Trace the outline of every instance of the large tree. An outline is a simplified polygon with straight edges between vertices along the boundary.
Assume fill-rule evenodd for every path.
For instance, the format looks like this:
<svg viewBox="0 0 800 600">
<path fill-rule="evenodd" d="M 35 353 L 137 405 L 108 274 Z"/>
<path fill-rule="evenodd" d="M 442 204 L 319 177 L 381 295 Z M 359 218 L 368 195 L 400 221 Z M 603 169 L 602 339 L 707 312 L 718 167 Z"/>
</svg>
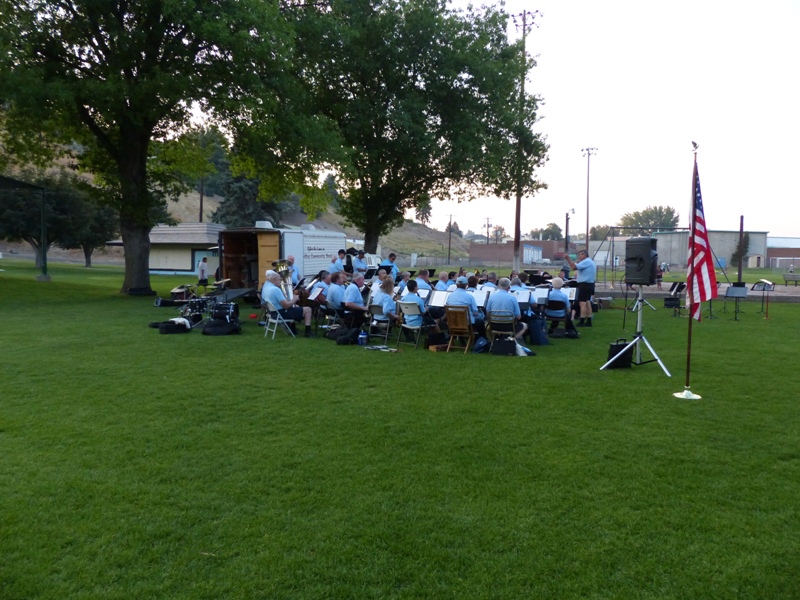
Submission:
<svg viewBox="0 0 800 600">
<path fill-rule="evenodd" d="M 529 128 L 536 119 L 536 99 L 527 94 L 520 103 L 519 83 L 529 67 L 518 45 L 507 42 L 507 15 L 492 7 L 458 12 L 448 9 L 446 0 L 331 0 L 329 11 L 308 10 L 306 18 L 298 19 L 298 52 L 302 57 L 304 74 L 313 91 L 318 110 L 335 122 L 344 154 L 336 169 L 343 184 L 338 213 L 363 233 L 367 252 L 375 252 L 380 236 L 403 223 L 404 213 L 429 198 L 469 200 L 482 194 L 495 194 L 507 197 L 517 186 L 520 170 L 511 169 L 521 140 L 534 161 L 540 159 L 547 148 Z"/>
<path fill-rule="evenodd" d="M 550 240 L 560 241 L 564 239 L 561 227 L 555 223 L 550 223 L 544 228 L 531 230 L 530 234 L 533 239 Z"/>
<path fill-rule="evenodd" d="M 277 0 L 239 0 L 235 2 L 205 2 L 189 0 L 0 0 L 0 98 L 8 110 L 9 132 L 16 133 L 20 148 L 31 145 L 31 133 L 43 130 L 67 144 L 77 141 L 82 146 L 76 160 L 117 189 L 120 229 L 125 248 L 125 276 L 121 291 L 131 293 L 150 293 L 149 258 L 149 234 L 165 198 L 150 184 L 149 160 L 153 141 L 167 139 L 173 129 L 188 122 L 193 102 L 233 122 L 249 120 L 256 111 L 260 119 L 274 124 L 276 111 L 281 110 L 281 121 L 287 128 L 292 116 L 271 91 L 285 78 L 291 79 L 286 60 L 290 50 L 290 29 L 281 16 Z M 248 101 L 258 95 L 258 103 Z"/>
<path fill-rule="evenodd" d="M 621 217 L 619 225 L 627 227 L 637 228 L 626 232 L 631 235 L 640 235 L 649 236 L 655 231 L 662 229 L 673 229 L 678 226 L 679 219 L 679 215 L 674 208 L 666 206 L 648 206 L 643 210 L 625 214 Z"/>
<path fill-rule="evenodd" d="M 63 170 L 56 173 L 26 171 L 22 173 L 21 178 L 45 189 L 44 193 L 26 190 L 0 190 L 0 239 L 6 239 L 13 242 L 24 241 L 30 244 L 36 255 L 36 266 L 41 267 L 42 243 L 47 251 L 54 243 L 61 243 L 84 228 L 90 217 L 89 205 L 83 193 L 78 188 L 72 175 Z M 42 222 L 44 216 L 45 237 L 43 240 Z"/>
</svg>

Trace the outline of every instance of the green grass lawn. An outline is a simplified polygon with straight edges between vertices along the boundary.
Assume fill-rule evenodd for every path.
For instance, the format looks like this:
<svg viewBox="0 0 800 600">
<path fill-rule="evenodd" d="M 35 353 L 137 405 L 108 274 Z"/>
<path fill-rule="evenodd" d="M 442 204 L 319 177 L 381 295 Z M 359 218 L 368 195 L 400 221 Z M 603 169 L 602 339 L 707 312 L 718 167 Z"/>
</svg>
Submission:
<svg viewBox="0 0 800 600">
<path fill-rule="evenodd" d="M 766 321 L 756 300 L 744 303 L 739 322 L 729 313 L 693 326 L 692 389 L 702 401 L 678 400 L 671 395 L 684 389 L 687 321 L 660 307 L 644 312 L 645 335 L 674 376 L 668 379 L 656 363 L 600 372 L 612 340 L 633 335 L 635 314 L 603 309 L 580 340 L 556 339 L 532 358 L 433 353 L 411 347 L 394 354 L 338 346 L 325 339 L 265 339 L 246 306 L 241 336 L 161 335 L 146 324 L 176 315 L 174 309 L 153 307 L 153 299 L 119 296 L 120 269 L 51 264 L 52 283 L 39 283 L 32 264 L 5 260 L 0 263 L 4 311 L 0 381 L 0 595 L 3 600 L 174 598 L 434 598 L 591 598 L 800 598 L 800 409 L 795 376 L 800 305 L 773 303 Z M 162 297 L 183 279 L 166 277 L 152 281 Z"/>
</svg>

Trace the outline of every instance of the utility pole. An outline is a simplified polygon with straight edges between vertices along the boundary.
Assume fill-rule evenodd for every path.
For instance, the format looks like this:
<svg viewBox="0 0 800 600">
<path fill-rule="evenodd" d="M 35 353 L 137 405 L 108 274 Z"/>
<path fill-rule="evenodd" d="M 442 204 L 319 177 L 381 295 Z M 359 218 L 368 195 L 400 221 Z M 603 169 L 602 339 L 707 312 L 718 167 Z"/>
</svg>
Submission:
<svg viewBox="0 0 800 600">
<path fill-rule="evenodd" d="M 569 231 L 570 211 L 573 215 L 575 212 L 574 208 L 566 212 L 565 240 L 565 254 L 569 257 Z"/>
<path fill-rule="evenodd" d="M 451 255 L 451 248 L 452 226 L 452 214 L 450 214 L 450 219 L 448 229 L 448 253 L 447 257 L 448 265 L 450 265 Z"/>
<path fill-rule="evenodd" d="M 521 137 L 517 140 L 515 168 L 516 204 L 515 209 L 514 246 L 513 269 L 519 271 L 520 267 L 521 223 L 521 202 L 524 185 L 522 179 L 524 170 L 522 165 L 524 158 L 523 144 Z M 520 78 L 518 109 L 518 127 L 521 131 L 524 126 L 525 92 L 525 82 L 527 70 L 526 36 L 528 31 L 534 24 L 533 19 L 538 12 L 523 11 L 520 16 L 522 20 L 521 33 L 522 37 L 521 60 L 523 67 Z M 532 17 L 529 25 L 527 20 L 528 16 Z M 512 18 L 515 24 L 517 20 Z"/>
<path fill-rule="evenodd" d="M 490 241 L 490 230 L 491 226 L 490 223 L 490 219 L 491 218 L 487 217 L 486 222 L 486 228 L 487 234 L 486 232 L 487 242 L 487 246 L 489 245 Z"/>
<path fill-rule="evenodd" d="M 586 235 L 585 242 L 587 255 L 589 252 L 589 229 L 590 231 L 589 222 L 589 203 L 590 181 L 590 159 L 592 155 L 596 154 L 598 149 L 594 147 L 589 147 L 582 149 L 583 156 L 587 157 L 587 185 L 586 208 Z"/>
</svg>

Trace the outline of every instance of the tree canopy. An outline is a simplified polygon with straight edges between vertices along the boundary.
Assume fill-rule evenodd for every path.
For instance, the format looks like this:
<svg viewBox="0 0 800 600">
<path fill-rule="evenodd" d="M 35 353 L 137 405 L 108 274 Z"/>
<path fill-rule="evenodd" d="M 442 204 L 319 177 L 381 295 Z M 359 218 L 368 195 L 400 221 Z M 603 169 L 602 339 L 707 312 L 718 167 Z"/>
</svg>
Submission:
<svg viewBox="0 0 800 600">
<path fill-rule="evenodd" d="M 555 223 L 551 223 L 542 229 L 535 229 L 531 230 L 530 234 L 533 239 L 552 240 L 559 241 L 564 239 L 561 227 Z"/>
<path fill-rule="evenodd" d="M 274 90 L 293 78 L 287 60 L 291 53 L 290 31 L 276 1 L 260 0 L 198 3 L 194 0 L 112 0 L 99 4 L 94 0 L 0 0 L 0 98 L 7 110 L 6 142 L 22 153 L 40 131 L 68 146 L 77 141 L 82 151 L 74 156 L 78 163 L 116 188 L 120 215 L 120 227 L 125 249 L 126 268 L 122 291 L 150 294 L 149 261 L 149 233 L 162 200 L 150 184 L 153 174 L 150 165 L 153 141 L 164 140 L 187 123 L 194 103 L 233 123 L 250 120 L 257 106 L 259 118 L 275 123 L 279 106 Z M 291 120 L 291 111 L 282 110 L 281 119 L 285 125 Z M 286 148 L 282 156 L 288 161 L 290 153 Z"/>
<path fill-rule="evenodd" d="M 624 214 L 621 218 L 619 224 L 622 226 L 639 228 L 634 230 L 628 230 L 629 235 L 639 235 L 650 236 L 655 231 L 662 229 L 672 229 L 678 226 L 679 219 L 679 215 L 674 208 L 666 206 L 649 206 L 643 210 Z"/>
<path fill-rule="evenodd" d="M 116 234 L 117 216 L 111 208 L 98 202 L 96 192 L 72 174 L 63 169 L 54 174 L 41 171 L 24 171 L 21 176 L 27 181 L 44 188 L 43 198 L 40 193 L 23 190 L 0 190 L 0 238 L 12 241 L 26 241 L 36 252 L 36 265 L 41 267 L 42 249 L 42 208 L 46 229 L 45 250 L 56 244 L 63 248 L 82 248 L 84 252 L 86 267 L 91 266 L 91 257 L 94 249 L 104 246 L 108 240 Z"/>
<path fill-rule="evenodd" d="M 509 44 L 506 33 L 507 15 L 492 7 L 458 12 L 448 9 L 445 0 L 332 0 L 327 11 L 306 11 L 303 19 L 298 18 L 298 53 L 318 111 L 335 123 L 343 152 L 337 159 L 338 177 L 342 181 L 339 213 L 364 234 L 366 251 L 375 251 L 379 237 L 403 222 L 405 211 L 428 199 L 471 199 L 485 192 L 507 197 L 515 188 L 517 172 L 510 176 L 509 157 L 515 157 L 519 139 L 523 139 L 534 162 L 542 160 L 547 146 L 529 129 L 536 120 L 537 99 L 527 94 L 520 104 L 518 84 L 529 66 L 518 44 Z"/>
</svg>

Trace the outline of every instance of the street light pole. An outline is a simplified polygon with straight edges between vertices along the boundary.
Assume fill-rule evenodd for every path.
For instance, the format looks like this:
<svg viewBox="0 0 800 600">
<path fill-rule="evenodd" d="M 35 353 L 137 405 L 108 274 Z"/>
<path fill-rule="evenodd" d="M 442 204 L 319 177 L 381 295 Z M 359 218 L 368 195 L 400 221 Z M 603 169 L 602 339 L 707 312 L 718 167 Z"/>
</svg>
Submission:
<svg viewBox="0 0 800 600">
<path fill-rule="evenodd" d="M 597 148 L 593 147 L 589 147 L 582 149 L 583 156 L 587 157 L 587 184 L 586 207 L 586 236 L 585 240 L 587 255 L 589 251 L 589 203 L 590 181 L 590 160 L 591 156 L 597 153 Z"/>
</svg>

